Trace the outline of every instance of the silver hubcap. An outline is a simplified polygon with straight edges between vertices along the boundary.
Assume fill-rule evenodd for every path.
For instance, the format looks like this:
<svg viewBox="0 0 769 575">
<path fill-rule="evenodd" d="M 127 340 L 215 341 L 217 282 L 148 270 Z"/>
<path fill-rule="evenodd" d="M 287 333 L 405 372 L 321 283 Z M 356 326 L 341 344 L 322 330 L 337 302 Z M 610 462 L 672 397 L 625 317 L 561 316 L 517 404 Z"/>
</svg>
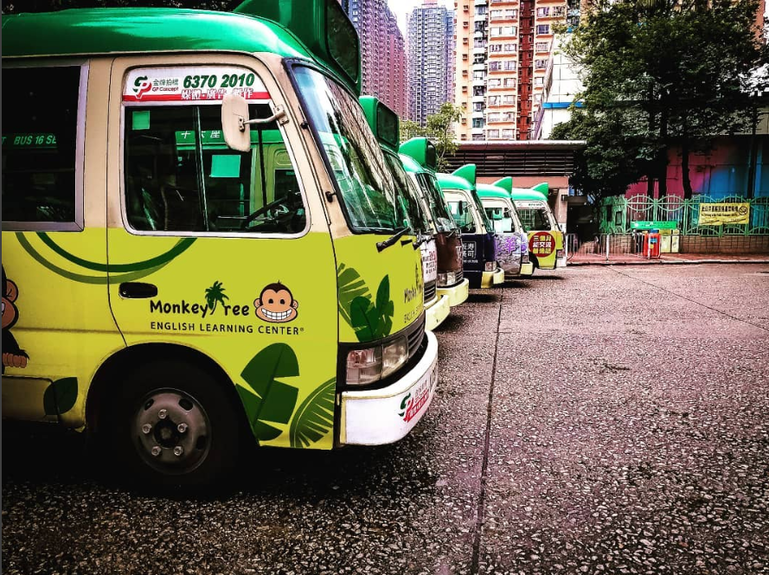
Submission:
<svg viewBox="0 0 769 575">
<path fill-rule="evenodd" d="M 190 472 L 202 463 L 208 454 L 210 447 L 211 424 L 206 412 L 194 398 L 178 390 L 167 389 L 156 391 L 146 397 L 134 415 L 132 423 L 132 432 L 139 454 L 150 467 L 162 473 L 176 475 Z"/>
</svg>

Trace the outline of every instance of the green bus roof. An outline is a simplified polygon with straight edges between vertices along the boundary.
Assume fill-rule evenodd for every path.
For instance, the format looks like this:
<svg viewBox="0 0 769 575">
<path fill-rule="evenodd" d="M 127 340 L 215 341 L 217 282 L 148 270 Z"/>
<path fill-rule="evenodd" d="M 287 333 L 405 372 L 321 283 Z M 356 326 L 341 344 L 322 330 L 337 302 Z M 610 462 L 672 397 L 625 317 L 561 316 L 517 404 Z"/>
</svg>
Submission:
<svg viewBox="0 0 769 575">
<path fill-rule="evenodd" d="M 476 172 L 477 172 L 475 164 L 465 164 L 453 172 L 452 174 L 468 181 L 472 188 L 475 188 L 476 184 Z"/>
<path fill-rule="evenodd" d="M 547 202 L 547 198 L 541 192 L 528 188 L 512 188 L 511 195 L 514 200 L 537 200 Z"/>
<path fill-rule="evenodd" d="M 509 195 L 513 188 L 513 177 L 505 177 L 498 180 L 493 183 L 494 186 L 500 187 L 507 191 Z"/>
<path fill-rule="evenodd" d="M 402 153 L 398 155 L 400 159 L 405 171 L 409 173 L 423 173 L 426 171 L 423 166 L 418 163 L 414 158 L 408 155 Z"/>
<path fill-rule="evenodd" d="M 419 163 L 424 168 L 434 172 L 437 168 L 437 152 L 434 144 L 424 137 L 414 137 L 400 145 L 399 152 L 409 156 Z"/>
<path fill-rule="evenodd" d="M 359 100 L 365 116 L 372 131 L 380 144 L 395 153 L 398 153 L 399 132 L 400 128 L 399 119 L 396 113 L 388 107 L 377 98 L 372 96 L 361 96 Z"/>
<path fill-rule="evenodd" d="M 501 187 L 494 185 L 479 183 L 476 187 L 477 194 L 481 198 L 492 198 L 505 199 L 509 200 L 511 197 L 509 192 Z"/>
<path fill-rule="evenodd" d="M 548 195 L 549 191 L 549 186 L 547 182 L 542 182 L 530 188 L 536 191 L 540 192 L 546 196 Z"/>
<path fill-rule="evenodd" d="M 2 57 L 24 57 L 146 53 L 156 52 L 213 51 L 253 53 L 258 52 L 273 53 L 285 58 L 301 58 L 316 62 L 331 72 L 358 94 L 360 77 L 353 78 L 335 60 L 332 55 L 306 43 L 311 39 L 306 30 L 290 30 L 282 24 L 254 14 L 167 8 L 91 8 L 87 9 L 71 9 L 52 12 L 4 15 L 2 19 Z M 254 7 L 247 1 L 237 8 L 246 12 Z M 318 6 L 332 0 L 306 0 Z M 285 22 L 294 26 L 292 19 L 284 17 Z M 304 14 L 305 19 L 311 19 L 311 15 Z"/>
<path fill-rule="evenodd" d="M 436 176 L 438 183 L 442 191 L 445 189 L 457 189 L 470 191 L 474 191 L 474 186 L 464 178 L 452 174 L 437 173 Z"/>
</svg>

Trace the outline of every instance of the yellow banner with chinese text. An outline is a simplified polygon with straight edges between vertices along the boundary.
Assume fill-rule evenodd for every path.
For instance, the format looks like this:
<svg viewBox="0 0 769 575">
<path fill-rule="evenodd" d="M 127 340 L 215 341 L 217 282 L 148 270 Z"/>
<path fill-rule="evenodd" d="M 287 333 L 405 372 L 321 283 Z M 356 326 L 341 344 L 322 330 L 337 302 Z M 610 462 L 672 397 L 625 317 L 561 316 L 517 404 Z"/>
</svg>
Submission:
<svg viewBox="0 0 769 575">
<path fill-rule="evenodd" d="M 701 203 L 699 210 L 699 225 L 724 225 L 729 224 L 736 225 L 749 223 L 750 206 L 749 203 Z"/>
</svg>

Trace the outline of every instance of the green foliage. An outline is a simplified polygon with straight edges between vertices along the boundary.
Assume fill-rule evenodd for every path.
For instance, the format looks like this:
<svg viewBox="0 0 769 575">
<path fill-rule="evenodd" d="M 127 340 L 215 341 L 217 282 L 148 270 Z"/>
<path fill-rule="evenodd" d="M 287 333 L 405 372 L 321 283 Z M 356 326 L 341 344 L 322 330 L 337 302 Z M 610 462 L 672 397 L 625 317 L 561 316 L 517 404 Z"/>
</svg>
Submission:
<svg viewBox="0 0 769 575">
<path fill-rule="evenodd" d="M 438 112 L 427 117 L 426 126 L 421 126 L 417 123 L 410 120 L 402 121 L 400 131 L 401 143 L 415 137 L 428 137 L 436 147 L 437 157 L 437 171 L 445 171 L 448 165 L 444 157 L 455 153 L 458 147 L 453 126 L 462 116 L 461 108 L 449 102 L 445 102 Z"/>
<path fill-rule="evenodd" d="M 664 195 L 669 148 L 681 147 L 685 189 L 691 194 L 688 172 L 688 155 L 693 151 L 707 149 L 714 137 L 744 128 L 750 118 L 751 102 L 745 85 L 749 74 L 767 61 L 765 51 L 757 41 L 755 25 L 757 0 L 721 0 L 682 2 L 674 0 L 643 0 L 627 2 L 597 0 L 565 48 L 567 55 L 581 67 L 584 90 L 580 95 L 585 107 L 554 133 L 553 137 L 577 137 L 588 142 L 576 180 L 584 191 L 601 195 L 622 193 L 627 185 L 645 175 L 651 180 L 657 179 Z"/>
<path fill-rule="evenodd" d="M 291 447 L 296 448 L 305 448 L 321 439 L 333 428 L 336 378 L 332 378 L 322 384 L 309 395 L 298 408 L 290 426 L 289 434 Z"/>
<path fill-rule="evenodd" d="M 77 378 L 73 377 L 60 379 L 52 382 L 50 386 L 45 390 L 43 398 L 44 410 L 46 415 L 60 415 L 72 409 L 76 403 L 78 391 L 78 383 Z"/>
<path fill-rule="evenodd" d="M 242 387 L 236 386 L 243 402 L 251 425 L 257 440 L 264 441 L 274 439 L 280 435 L 281 431 L 268 423 L 288 423 L 294 411 L 298 395 L 298 388 L 277 380 L 277 378 L 287 378 L 299 376 L 298 360 L 292 348 L 285 343 L 275 343 L 261 350 L 247 365 L 241 373 L 241 377 L 250 387 L 253 393 Z"/>
<path fill-rule="evenodd" d="M 462 112 L 460 107 L 446 101 L 441 107 L 438 113 L 428 116 L 426 130 L 426 134 L 436 147 L 437 157 L 437 171 L 446 171 L 448 166 L 444 156 L 452 155 L 457 151 L 458 147 L 454 130 L 452 126 L 462 118 Z"/>
</svg>

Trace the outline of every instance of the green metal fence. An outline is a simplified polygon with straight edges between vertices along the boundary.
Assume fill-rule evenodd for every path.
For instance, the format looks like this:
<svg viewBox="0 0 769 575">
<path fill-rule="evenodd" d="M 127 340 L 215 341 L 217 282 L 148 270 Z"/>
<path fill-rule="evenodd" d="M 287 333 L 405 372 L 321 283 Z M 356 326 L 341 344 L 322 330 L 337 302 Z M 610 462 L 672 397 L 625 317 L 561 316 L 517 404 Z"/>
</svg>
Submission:
<svg viewBox="0 0 769 575">
<path fill-rule="evenodd" d="M 628 198 L 621 196 L 602 199 L 600 233 L 622 234 L 630 233 L 633 228 L 632 223 L 641 221 L 676 222 L 681 235 L 697 235 L 718 237 L 728 235 L 769 235 L 769 197 L 765 197 L 749 199 L 737 196 L 716 199 L 705 196 L 698 196 L 688 201 L 676 196 L 669 196 L 658 199 L 652 199 L 645 195 L 638 195 Z M 700 206 L 704 203 L 742 203 L 749 204 L 749 224 L 710 225 L 700 225 Z"/>
</svg>

